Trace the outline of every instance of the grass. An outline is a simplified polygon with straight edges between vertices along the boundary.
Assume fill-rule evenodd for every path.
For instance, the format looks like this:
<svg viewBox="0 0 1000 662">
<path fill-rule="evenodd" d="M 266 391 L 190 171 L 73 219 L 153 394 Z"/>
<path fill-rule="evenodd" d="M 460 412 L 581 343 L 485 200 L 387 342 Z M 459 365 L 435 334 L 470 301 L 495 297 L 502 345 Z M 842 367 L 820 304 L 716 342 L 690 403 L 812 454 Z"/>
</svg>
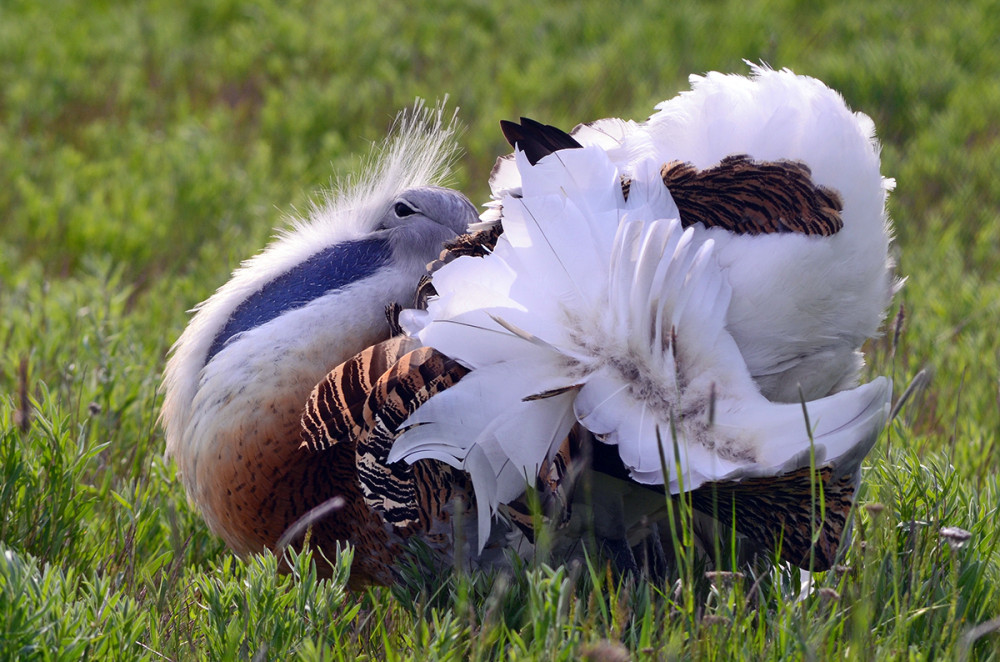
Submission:
<svg viewBox="0 0 1000 662">
<path fill-rule="evenodd" d="M 8 0 L 0 5 L 0 637 L 0 658 L 29 660 L 426 659 L 1000 659 L 1000 478 L 997 324 L 1000 308 L 1000 131 L 1000 24 L 995 0 L 955 3 L 785 2 L 640 3 L 432 2 L 420 10 L 399 3 L 263 2 L 35 3 Z M 855 533 L 842 568 L 815 577 L 816 589 L 800 601 L 798 573 L 786 571 L 711 580 L 690 568 L 662 583 L 615 584 L 598 563 L 556 568 L 539 564 L 507 578 L 467 573 L 393 589 L 345 592 L 346 550 L 332 579 L 316 579 L 307 553 L 294 561 L 295 577 L 277 575 L 275 559 L 234 560 L 206 528 L 163 461 L 157 386 L 166 350 L 186 323 L 186 311 L 224 281 L 235 266 L 335 177 L 349 174 L 402 107 L 449 94 L 467 127 L 454 184 L 483 201 L 492 160 L 505 149 L 496 121 L 526 115 L 560 126 L 603 116 L 646 117 L 653 103 L 686 88 L 686 74 L 711 70 L 744 71 L 743 57 L 821 77 L 876 121 L 882 139 L 884 172 L 899 182 L 889 206 L 895 220 L 905 322 L 868 346 L 869 374 L 892 374 L 899 393 L 923 369 L 929 377 L 887 431 L 867 463 Z M 960 541 L 948 526 L 971 533 Z"/>
</svg>

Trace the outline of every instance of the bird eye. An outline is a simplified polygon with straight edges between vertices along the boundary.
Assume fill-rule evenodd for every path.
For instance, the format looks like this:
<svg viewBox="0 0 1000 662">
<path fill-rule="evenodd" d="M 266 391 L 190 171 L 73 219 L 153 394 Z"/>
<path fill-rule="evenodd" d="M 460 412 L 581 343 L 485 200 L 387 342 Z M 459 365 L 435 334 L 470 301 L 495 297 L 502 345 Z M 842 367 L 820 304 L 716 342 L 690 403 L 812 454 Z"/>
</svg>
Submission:
<svg viewBox="0 0 1000 662">
<path fill-rule="evenodd" d="M 401 202 L 396 202 L 394 206 L 394 211 L 397 217 L 404 217 L 415 214 L 416 210 L 405 203 Z"/>
</svg>

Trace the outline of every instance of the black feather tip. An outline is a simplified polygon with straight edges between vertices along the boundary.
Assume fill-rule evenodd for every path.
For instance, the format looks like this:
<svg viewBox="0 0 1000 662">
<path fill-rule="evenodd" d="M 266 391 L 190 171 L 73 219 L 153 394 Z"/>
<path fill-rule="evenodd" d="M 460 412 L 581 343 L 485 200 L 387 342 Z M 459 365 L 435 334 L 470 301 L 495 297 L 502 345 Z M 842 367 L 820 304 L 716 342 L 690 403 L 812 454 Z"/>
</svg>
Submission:
<svg viewBox="0 0 1000 662">
<path fill-rule="evenodd" d="M 565 149 L 571 149 L 583 147 L 571 135 L 553 126 L 544 124 L 528 118 L 522 117 L 519 124 L 511 121 L 501 120 L 500 125 L 505 138 L 511 146 L 522 150 L 528 159 L 530 164 L 534 165 L 543 157 L 553 152 Z"/>
</svg>

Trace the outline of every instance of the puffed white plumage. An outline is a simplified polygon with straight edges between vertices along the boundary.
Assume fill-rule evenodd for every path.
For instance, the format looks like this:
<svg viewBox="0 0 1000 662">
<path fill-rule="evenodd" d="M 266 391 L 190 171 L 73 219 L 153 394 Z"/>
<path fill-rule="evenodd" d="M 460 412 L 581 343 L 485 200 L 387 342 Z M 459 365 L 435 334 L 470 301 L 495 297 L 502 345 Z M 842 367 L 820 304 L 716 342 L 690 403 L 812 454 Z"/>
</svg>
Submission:
<svg viewBox="0 0 1000 662">
<path fill-rule="evenodd" d="M 756 68 L 752 78 L 714 74 L 692 78 L 693 90 L 657 106 L 659 112 L 643 125 L 609 119 L 575 129 L 572 136 L 583 148 L 558 150 L 532 164 L 522 151 L 500 161 L 494 175 L 495 212 L 484 220 L 502 217 L 503 233 L 492 256 L 458 259 L 434 273 L 437 297 L 425 311 L 406 311 L 401 319 L 407 332 L 473 370 L 458 384 L 428 400 L 405 423 L 388 460 L 438 459 L 470 472 L 480 505 L 481 540 L 498 505 L 516 498 L 576 421 L 616 448 L 633 481 L 687 491 L 706 483 L 780 474 L 818 462 L 852 475 L 874 442 L 887 416 L 891 385 L 884 377 L 856 389 L 862 341 L 875 334 L 895 286 L 888 257 L 889 228 L 883 205 L 890 183 L 881 176 L 871 120 L 848 110 L 841 97 L 815 79 Z M 816 183 L 841 195 L 843 227 L 831 236 L 804 236 L 793 233 L 748 236 L 696 225 L 682 232 L 678 211 L 660 176 L 660 165 L 677 159 L 704 169 L 735 153 L 759 160 L 796 160 L 807 164 Z M 805 397 L 811 430 L 798 403 Z"/>
<path fill-rule="evenodd" d="M 808 400 L 856 385 L 863 362 L 858 348 L 876 332 L 897 286 L 888 250 L 891 234 L 884 201 L 895 182 L 880 175 L 879 147 L 871 119 L 862 113 L 851 112 L 840 95 L 815 78 L 753 66 L 751 77 L 717 73 L 690 77 L 692 89 L 655 106 L 657 111 L 644 123 L 611 118 L 577 126 L 570 134 L 580 145 L 601 147 L 626 178 L 646 159 L 661 164 L 679 160 L 706 169 L 730 155 L 745 154 L 759 161 L 794 160 L 809 166 L 815 183 L 841 193 L 843 229 L 824 239 L 787 233 L 751 236 L 734 235 L 720 228 L 695 228 L 697 240 L 714 239 L 719 266 L 729 270 L 733 295 L 726 323 L 761 390 L 772 401 L 798 402 L 801 392 Z M 499 160 L 491 184 L 495 200 L 485 220 L 497 219 L 502 198 L 522 187 L 521 174 L 510 157 Z"/>
<path fill-rule="evenodd" d="M 504 199 L 504 232 L 492 254 L 484 258 L 459 258 L 435 273 L 436 298 L 425 311 L 408 311 L 402 318 L 405 328 L 425 343 L 473 370 L 452 388 L 431 398 L 407 420 L 388 460 L 438 459 L 470 472 L 480 506 L 481 537 L 487 535 L 489 514 L 524 493 L 527 477 L 535 476 L 577 420 L 604 443 L 615 446 L 633 481 L 665 485 L 672 493 L 694 489 L 706 482 L 776 474 L 809 464 L 810 451 L 818 463 L 835 462 L 859 445 L 869 449 L 886 417 L 891 384 L 885 379 L 808 403 L 810 431 L 799 404 L 774 404 L 761 395 L 725 322 L 732 298 L 731 273 L 719 264 L 714 239 L 699 239 L 696 229 L 681 230 L 677 212 L 653 162 L 638 165 L 633 171 L 628 201 L 622 197 L 620 173 L 603 151 L 594 147 L 560 152 L 533 166 L 518 152 L 518 167 L 525 181 L 519 198 Z"/>
<path fill-rule="evenodd" d="M 412 305 L 416 283 L 445 241 L 461 233 L 477 218 L 475 208 L 458 192 L 438 187 L 454 153 L 454 122 L 443 122 L 441 110 L 426 110 L 419 102 L 412 111 L 398 117 L 393 136 L 381 147 L 364 175 L 331 195 L 304 220 L 297 220 L 261 253 L 243 263 L 229 282 L 196 308 L 192 320 L 173 348 L 162 383 L 165 396 L 161 418 L 167 438 L 167 455 L 175 459 L 186 490 L 201 509 L 209 526 L 240 555 L 272 547 L 285 528 L 310 507 L 309 486 L 286 474 L 300 443 L 300 417 L 311 390 L 334 366 L 390 335 L 385 313 L 386 304 Z"/>
</svg>

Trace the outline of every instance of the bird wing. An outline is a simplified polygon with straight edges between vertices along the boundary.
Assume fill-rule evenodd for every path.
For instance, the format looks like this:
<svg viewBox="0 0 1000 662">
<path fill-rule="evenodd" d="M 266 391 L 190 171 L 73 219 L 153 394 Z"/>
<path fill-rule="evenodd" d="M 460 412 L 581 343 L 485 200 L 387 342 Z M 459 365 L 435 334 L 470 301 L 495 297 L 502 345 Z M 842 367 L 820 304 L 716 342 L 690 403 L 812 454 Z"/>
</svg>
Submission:
<svg viewBox="0 0 1000 662">
<path fill-rule="evenodd" d="M 374 385 L 364 403 L 363 424 L 357 436 L 356 457 L 359 479 L 366 503 L 399 531 L 430 530 L 433 521 L 447 518 L 444 510 L 453 495 L 450 483 L 460 481 L 441 481 L 442 493 L 419 493 L 420 484 L 414 476 L 415 468 L 409 464 L 388 462 L 388 455 L 397 436 L 399 426 L 415 410 L 432 396 L 458 382 L 469 371 L 432 348 L 420 347 L 403 355 L 382 374 Z"/>
<path fill-rule="evenodd" d="M 493 251 L 502 232 L 502 227 L 497 223 L 459 236 L 445 244 L 438 258 L 427 265 L 427 274 L 418 282 L 415 299 L 415 308 L 421 310 L 425 309 L 430 298 L 437 295 L 431 277 L 434 272 L 459 257 L 483 257 Z"/>
<path fill-rule="evenodd" d="M 802 567 L 818 571 L 830 569 L 848 529 L 848 520 L 859 481 L 861 464 L 875 443 L 887 419 L 891 400 L 891 380 L 881 377 L 868 384 L 804 405 L 775 405 L 784 415 L 774 416 L 761 424 L 773 427 L 770 448 L 778 448 L 795 437 L 796 417 L 800 426 L 810 425 L 810 445 L 780 465 L 748 467 L 724 480 L 706 482 L 692 492 L 692 505 L 726 525 L 733 521 L 737 530 L 765 549 L 780 550 L 780 559 Z M 808 410 L 808 419 L 802 412 L 803 407 Z M 791 413 L 798 406 L 798 417 Z M 769 413 L 762 410 L 757 414 L 765 416 Z"/>
</svg>

